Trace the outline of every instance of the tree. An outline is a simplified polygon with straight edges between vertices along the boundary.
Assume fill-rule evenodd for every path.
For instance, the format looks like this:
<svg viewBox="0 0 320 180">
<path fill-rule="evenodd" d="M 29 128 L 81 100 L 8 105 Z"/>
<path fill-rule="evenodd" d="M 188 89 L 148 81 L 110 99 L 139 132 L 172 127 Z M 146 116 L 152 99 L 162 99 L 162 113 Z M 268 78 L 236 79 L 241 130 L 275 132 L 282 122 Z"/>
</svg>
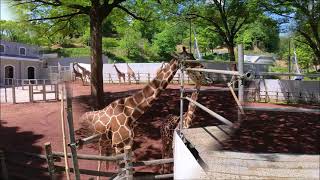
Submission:
<svg viewBox="0 0 320 180">
<path fill-rule="evenodd" d="M 69 22 L 72 18 L 83 15 L 89 18 L 90 25 L 91 55 L 91 94 L 95 101 L 95 105 L 99 108 L 103 107 L 103 78 L 102 71 L 103 67 L 102 60 L 102 25 L 103 21 L 107 18 L 114 9 L 119 9 L 130 15 L 131 17 L 142 20 L 144 19 L 140 17 L 131 12 L 127 6 L 134 5 L 134 1 L 128 1 L 128 3 L 124 4 L 125 0 L 116 0 L 110 1 L 106 0 L 102 1 L 98 0 L 89 0 L 91 1 L 79 0 L 75 1 L 67 0 L 62 1 L 58 0 L 20 0 L 15 4 L 22 6 L 30 11 L 30 21 L 47 21 L 56 20 L 60 22 Z"/>
<path fill-rule="evenodd" d="M 209 1 L 205 0 L 194 0 L 195 3 L 192 5 L 196 7 L 192 9 L 187 13 L 191 16 L 195 16 L 207 22 L 209 25 L 214 27 L 213 30 L 220 35 L 224 42 L 227 48 L 230 55 L 230 61 L 235 61 L 235 52 L 234 54 L 235 40 L 237 34 L 244 25 L 250 22 L 253 16 L 258 12 L 258 8 L 256 6 L 256 2 L 253 0 L 245 0 L 241 1 L 237 0 L 213 0 Z"/>
<path fill-rule="evenodd" d="M 268 0 L 260 4 L 264 7 L 265 11 L 273 13 L 281 16 L 288 20 L 294 20 L 295 24 L 294 30 L 303 37 L 303 39 L 297 38 L 298 41 L 307 45 L 311 48 L 316 58 L 317 63 L 320 64 L 320 1 L 314 0 Z"/>
<path fill-rule="evenodd" d="M 261 49 L 269 52 L 273 52 L 277 50 L 278 49 L 279 39 L 279 30 L 277 22 L 269 17 L 265 15 L 261 14 L 261 15 L 256 17 L 256 20 L 248 24 L 244 25 L 244 27 L 240 30 L 236 39 L 237 43 L 242 43 L 246 49 Z"/>
</svg>

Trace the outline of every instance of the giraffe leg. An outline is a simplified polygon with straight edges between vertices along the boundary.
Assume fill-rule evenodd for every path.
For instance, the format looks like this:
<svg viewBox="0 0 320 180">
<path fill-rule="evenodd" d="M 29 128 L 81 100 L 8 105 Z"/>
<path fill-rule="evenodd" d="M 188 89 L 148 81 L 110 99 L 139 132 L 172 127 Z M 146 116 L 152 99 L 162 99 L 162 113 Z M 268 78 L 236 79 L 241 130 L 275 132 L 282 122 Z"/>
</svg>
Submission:
<svg viewBox="0 0 320 180">
<path fill-rule="evenodd" d="M 102 156 L 102 147 L 103 149 L 102 145 L 102 141 L 100 137 L 99 142 L 99 156 Z M 101 166 L 101 162 L 99 159 L 98 164 L 97 171 L 100 172 Z M 97 180 L 100 180 L 100 176 L 97 176 Z"/>
</svg>

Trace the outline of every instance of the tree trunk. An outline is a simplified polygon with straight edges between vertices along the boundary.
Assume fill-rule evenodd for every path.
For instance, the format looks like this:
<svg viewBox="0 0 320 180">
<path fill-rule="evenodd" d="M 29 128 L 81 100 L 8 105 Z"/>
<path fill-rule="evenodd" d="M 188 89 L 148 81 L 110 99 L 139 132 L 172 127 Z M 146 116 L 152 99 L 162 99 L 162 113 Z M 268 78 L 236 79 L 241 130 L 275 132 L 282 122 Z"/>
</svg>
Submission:
<svg viewBox="0 0 320 180">
<path fill-rule="evenodd" d="M 233 62 L 235 62 L 235 58 L 234 45 L 233 43 L 228 43 L 227 46 L 230 57 L 230 61 Z M 232 70 L 235 71 L 237 71 L 237 65 L 234 63 L 232 66 Z"/>
<path fill-rule="evenodd" d="M 97 8 L 96 9 L 92 9 L 90 15 L 90 25 L 91 47 L 91 94 L 94 100 L 95 105 L 98 109 L 102 108 L 104 103 L 104 99 L 103 94 L 104 96 L 103 87 L 103 75 L 102 70 L 103 72 L 102 53 L 102 22 L 101 17 Z"/>
</svg>

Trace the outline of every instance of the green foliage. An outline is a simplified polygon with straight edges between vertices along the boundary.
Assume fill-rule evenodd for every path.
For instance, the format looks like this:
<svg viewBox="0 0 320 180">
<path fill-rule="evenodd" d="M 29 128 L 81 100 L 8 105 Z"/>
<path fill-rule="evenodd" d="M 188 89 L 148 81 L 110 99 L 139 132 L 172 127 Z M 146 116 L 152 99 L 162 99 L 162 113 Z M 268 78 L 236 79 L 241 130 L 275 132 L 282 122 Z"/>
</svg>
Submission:
<svg viewBox="0 0 320 180">
<path fill-rule="evenodd" d="M 158 56 L 168 57 L 170 53 L 176 51 L 176 45 L 180 43 L 183 39 L 185 35 L 185 31 L 183 25 L 179 24 L 173 25 L 175 24 L 167 24 L 163 30 L 160 33 L 156 34 L 153 43 L 153 49 L 160 55 Z"/>
<path fill-rule="evenodd" d="M 241 31 L 239 33 L 237 39 L 236 38 L 237 43 L 241 43 L 244 44 L 245 49 L 250 49 L 252 50 L 257 48 L 271 52 L 277 51 L 278 47 L 279 39 L 279 33 L 278 29 L 277 22 L 273 20 L 265 15 L 259 15 L 255 21 L 250 23 L 250 24 L 245 25 Z"/>
<path fill-rule="evenodd" d="M 88 47 L 84 48 L 62 48 L 57 50 L 57 51 L 60 56 L 67 57 L 86 57 L 90 56 L 90 48 Z"/>
</svg>

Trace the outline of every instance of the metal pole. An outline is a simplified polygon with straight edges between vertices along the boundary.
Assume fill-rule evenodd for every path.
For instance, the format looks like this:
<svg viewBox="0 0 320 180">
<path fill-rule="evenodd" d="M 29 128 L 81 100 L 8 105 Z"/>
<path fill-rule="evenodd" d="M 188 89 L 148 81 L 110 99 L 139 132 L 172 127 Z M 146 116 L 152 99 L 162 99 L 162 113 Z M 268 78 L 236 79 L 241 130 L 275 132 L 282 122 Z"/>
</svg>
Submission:
<svg viewBox="0 0 320 180">
<path fill-rule="evenodd" d="M 189 31 L 190 29 L 189 34 L 189 50 L 191 54 L 192 52 L 192 36 L 191 38 L 192 32 L 191 28 L 192 26 L 192 19 L 190 17 L 189 21 L 190 20 L 189 24 L 190 22 L 190 26 L 189 29 L 190 27 Z"/>
<path fill-rule="evenodd" d="M 76 142 L 74 132 L 73 120 L 72 103 L 72 99 L 70 89 L 70 87 L 68 83 L 66 84 L 67 100 L 67 116 L 69 132 L 70 147 L 72 156 L 73 165 L 75 177 L 76 180 L 80 180 L 80 173 L 78 163 L 77 153 L 76 148 Z"/>
<path fill-rule="evenodd" d="M 183 124 L 184 119 L 183 118 L 183 107 L 184 101 L 183 103 L 184 97 L 184 66 L 183 66 L 185 59 L 185 57 L 183 57 L 183 63 L 180 63 L 180 70 L 181 74 L 180 79 L 180 115 L 179 132 L 181 136 L 182 134 Z"/>
<path fill-rule="evenodd" d="M 288 47 L 289 51 L 288 56 L 288 73 L 291 73 L 291 50 L 290 43 L 290 39 L 289 37 L 289 42 Z M 291 79 L 290 75 L 289 77 L 289 81 Z"/>
<path fill-rule="evenodd" d="M 241 77 L 244 73 L 243 65 L 244 63 L 244 57 L 243 46 L 244 45 L 240 44 L 238 46 L 238 71 Z M 239 86 L 238 93 L 238 97 L 241 104 L 243 104 L 244 89 L 243 82 L 242 78 L 239 78 L 238 82 Z"/>
</svg>

